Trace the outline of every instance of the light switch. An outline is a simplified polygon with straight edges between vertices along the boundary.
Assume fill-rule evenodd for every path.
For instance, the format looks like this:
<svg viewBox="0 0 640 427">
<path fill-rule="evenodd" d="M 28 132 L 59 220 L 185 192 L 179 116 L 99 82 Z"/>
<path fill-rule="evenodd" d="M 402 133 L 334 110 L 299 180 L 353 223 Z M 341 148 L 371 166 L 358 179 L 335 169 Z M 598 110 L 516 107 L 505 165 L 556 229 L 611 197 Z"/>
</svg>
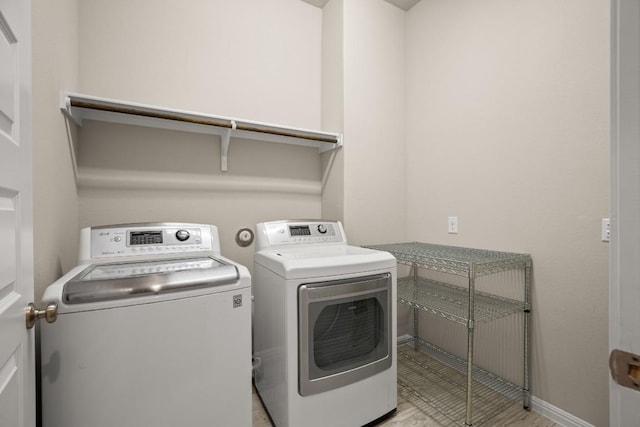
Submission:
<svg viewBox="0 0 640 427">
<path fill-rule="evenodd" d="M 602 219 L 601 228 L 601 240 L 604 242 L 610 242 L 611 238 L 611 223 L 609 218 L 604 218 Z"/>
<path fill-rule="evenodd" d="M 448 219 L 448 233 L 451 234 L 458 234 L 458 217 L 456 216 L 449 216 Z"/>
</svg>

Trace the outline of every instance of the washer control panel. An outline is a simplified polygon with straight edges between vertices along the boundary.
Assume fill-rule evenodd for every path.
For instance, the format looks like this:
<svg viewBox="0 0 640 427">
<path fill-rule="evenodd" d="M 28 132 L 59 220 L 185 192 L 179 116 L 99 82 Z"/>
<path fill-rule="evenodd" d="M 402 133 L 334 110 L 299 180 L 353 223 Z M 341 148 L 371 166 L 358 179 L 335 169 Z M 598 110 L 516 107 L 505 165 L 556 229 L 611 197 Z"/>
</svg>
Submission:
<svg viewBox="0 0 640 427">
<path fill-rule="evenodd" d="M 89 239 L 90 245 L 90 259 L 137 256 L 150 256 L 211 251 L 214 245 L 213 238 L 217 238 L 217 233 L 212 231 L 212 226 L 195 224 L 165 223 L 158 224 L 140 224 L 94 227 L 83 230 L 83 239 Z M 90 234 L 85 237 L 86 233 Z"/>
<path fill-rule="evenodd" d="M 340 222 L 334 221 L 314 221 L 310 222 L 304 221 L 276 221 L 262 224 L 263 231 L 267 239 L 270 246 L 298 244 L 339 243 L 346 243 Z"/>
</svg>

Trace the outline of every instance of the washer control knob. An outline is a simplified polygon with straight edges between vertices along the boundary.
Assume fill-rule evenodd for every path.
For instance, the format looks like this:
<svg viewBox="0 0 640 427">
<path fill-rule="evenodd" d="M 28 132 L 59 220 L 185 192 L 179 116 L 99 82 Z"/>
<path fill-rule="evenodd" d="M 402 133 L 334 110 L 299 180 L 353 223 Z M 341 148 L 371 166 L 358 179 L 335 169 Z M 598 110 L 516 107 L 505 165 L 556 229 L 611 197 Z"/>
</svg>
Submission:
<svg viewBox="0 0 640 427">
<path fill-rule="evenodd" d="M 188 240 L 190 236 L 190 233 L 186 230 L 178 230 L 175 235 L 178 240 L 182 242 Z"/>
<path fill-rule="evenodd" d="M 325 234 L 327 232 L 327 228 L 326 225 L 322 224 L 321 224 L 317 226 L 317 229 L 321 234 Z"/>
</svg>

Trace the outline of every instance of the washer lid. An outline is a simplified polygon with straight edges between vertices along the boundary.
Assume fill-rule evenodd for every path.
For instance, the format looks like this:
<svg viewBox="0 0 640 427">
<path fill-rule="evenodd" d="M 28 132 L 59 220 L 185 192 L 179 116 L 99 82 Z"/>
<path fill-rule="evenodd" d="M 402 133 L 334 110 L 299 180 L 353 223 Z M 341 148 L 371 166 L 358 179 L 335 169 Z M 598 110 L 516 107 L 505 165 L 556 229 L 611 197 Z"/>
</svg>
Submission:
<svg viewBox="0 0 640 427">
<path fill-rule="evenodd" d="M 62 299 L 66 304 L 78 304 L 105 301 L 183 291 L 229 284 L 236 282 L 240 276 L 236 266 L 211 257 L 202 257 L 124 263 L 97 264 L 89 266 L 71 279 L 64 285 Z"/>
</svg>

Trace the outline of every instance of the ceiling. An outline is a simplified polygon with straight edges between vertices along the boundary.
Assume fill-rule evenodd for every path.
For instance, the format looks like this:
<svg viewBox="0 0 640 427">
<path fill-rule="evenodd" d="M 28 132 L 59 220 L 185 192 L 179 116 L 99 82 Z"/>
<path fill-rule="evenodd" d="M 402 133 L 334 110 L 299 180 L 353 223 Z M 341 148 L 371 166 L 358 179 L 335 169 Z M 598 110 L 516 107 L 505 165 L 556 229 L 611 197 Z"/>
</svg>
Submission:
<svg viewBox="0 0 640 427">
<path fill-rule="evenodd" d="M 421 0 L 385 0 L 385 1 L 398 7 L 403 10 L 407 11 Z M 316 6 L 320 8 L 324 7 L 328 0 L 301 0 L 312 5 Z"/>
<path fill-rule="evenodd" d="M 386 1 L 406 11 L 407 11 L 420 1 L 421 0 L 384 0 Z"/>
</svg>

